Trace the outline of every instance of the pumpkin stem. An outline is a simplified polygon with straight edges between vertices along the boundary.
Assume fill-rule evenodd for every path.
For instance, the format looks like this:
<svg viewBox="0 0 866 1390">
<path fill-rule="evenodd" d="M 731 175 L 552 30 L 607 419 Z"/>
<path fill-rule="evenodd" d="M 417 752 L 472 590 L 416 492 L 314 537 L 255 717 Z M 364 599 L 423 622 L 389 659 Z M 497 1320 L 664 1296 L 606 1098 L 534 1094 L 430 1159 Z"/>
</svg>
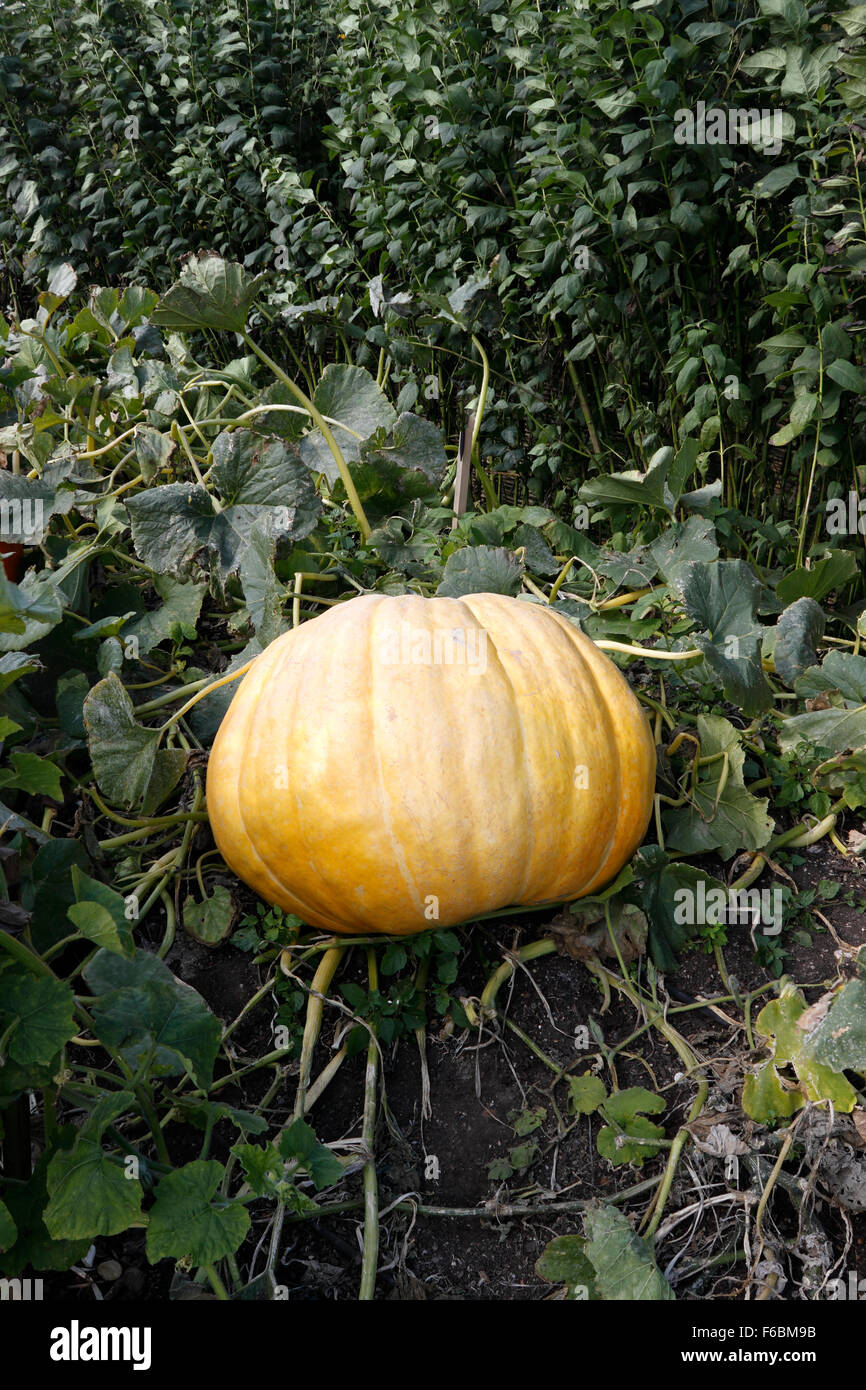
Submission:
<svg viewBox="0 0 866 1390">
<path fill-rule="evenodd" d="M 255 657 L 234 671 L 210 683 L 201 689 L 167 720 L 165 724 L 160 727 L 159 732 L 160 737 L 202 699 L 219 688 L 235 680 L 249 671 L 258 658 Z M 138 712 L 142 712 L 143 707 Z"/>
<path fill-rule="evenodd" d="M 363 1170 L 364 1208 L 365 1213 L 361 1278 L 358 1301 L 370 1301 L 374 1299 L 379 1247 L 379 1212 L 378 1185 L 374 1154 L 375 1125 L 377 1104 L 378 1046 L 375 1027 L 371 1027 L 366 1062 L 362 1141 L 369 1156 Z M 378 974 L 374 948 L 368 948 L 367 955 L 369 988 L 371 993 L 378 988 Z"/>
<path fill-rule="evenodd" d="M 601 639 L 594 643 L 598 648 L 648 658 L 663 660 L 680 661 L 694 659 L 705 655 L 698 649 L 693 649 L 682 652 L 675 652 L 663 651 L 610 640 Z"/>
</svg>

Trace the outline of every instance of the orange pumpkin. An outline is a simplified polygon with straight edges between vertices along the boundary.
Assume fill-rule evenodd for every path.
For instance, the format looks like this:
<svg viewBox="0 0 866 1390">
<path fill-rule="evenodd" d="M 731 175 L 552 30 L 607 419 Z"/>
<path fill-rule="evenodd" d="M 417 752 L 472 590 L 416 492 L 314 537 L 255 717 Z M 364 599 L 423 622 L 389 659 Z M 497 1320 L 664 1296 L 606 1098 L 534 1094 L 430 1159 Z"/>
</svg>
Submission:
<svg viewBox="0 0 866 1390">
<path fill-rule="evenodd" d="M 340 933 L 411 933 L 461 922 L 503 907 L 577 898 L 603 888 L 641 844 L 651 814 L 656 758 L 648 722 L 622 674 L 586 635 L 547 607 L 494 594 L 472 594 L 462 598 L 364 595 L 341 604 L 272 641 L 243 680 L 216 735 L 207 773 L 207 803 L 215 841 L 229 866 L 264 898 L 311 924 Z"/>
</svg>

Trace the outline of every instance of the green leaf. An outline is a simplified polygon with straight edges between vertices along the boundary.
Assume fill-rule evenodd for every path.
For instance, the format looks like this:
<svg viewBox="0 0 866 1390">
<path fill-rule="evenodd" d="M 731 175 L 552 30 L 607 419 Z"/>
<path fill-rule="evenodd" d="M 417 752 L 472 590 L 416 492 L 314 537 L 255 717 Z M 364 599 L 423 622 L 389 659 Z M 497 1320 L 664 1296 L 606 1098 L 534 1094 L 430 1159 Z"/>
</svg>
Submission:
<svg viewBox="0 0 866 1390">
<path fill-rule="evenodd" d="M 11 652 L 0 657 L 0 694 L 4 691 L 13 683 L 22 677 L 27 676 L 40 669 L 42 664 L 38 657 L 24 652 Z"/>
<path fill-rule="evenodd" d="M 226 503 L 218 510 L 203 487 L 173 484 L 141 493 L 127 502 L 136 552 L 145 563 L 158 572 L 182 576 L 200 550 L 212 553 L 222 581 L 239 567 L 255 526 L 272 537 L 286 536 L 298 540 L 312 532 L 323 508 L 310 476 L 290 445 L 279 439 L 265 439 L 246 429 L 219 434 L 213 445 L 214 465 L 211 478 Z"/>
<path fill-rule="evenodd" d="M 304 1120 L 297 1119 L 280 1134 L 279 1151 L 284 1159 L 297 1158 L 302 1166 L 310 1173 L 317 1190 L 334 1185 L 343 1175 L 343 1165 L 326 1146 L 319 1143 L 312 1128 Z"/>
<path fill-rule="evenodd" d="M 173 789 L 185 771 L 187 756 L 182 750 L 158 749 L 158 731 L 144 728 L 135 721 L 133 705 L 117 675 L 112 672 L 93 687 L 84 701 L 84 719 L 94 771 L 100 788 L 107 799 L 127 809 L 140 806 L 150 815 Z"/>
<path fill-rule="evenodd" d="M 524 567 L 518 558 L 510 551 L 501 547 L 482 546 L 466 547 L 454 552 L 447 560 L 441 581 L 436 591 L 438 596 L 459 597 L 473 593 L 498 593 L 515 596 L 520 592 Z"/>
<path fill-rule="evenodd" d="M 250 531 L 249 542 L 240 562 L 240 579 L 251 622 L 257 634 L 261 631 L 264 642 L 272 641 L 287 626 L 282 607 L 287 597 L 285 586 L 277 579 L 273 566 L 276 539 L 257 523 Z"/>
<path fill-rule="evenodd" d="M 5 1204 L 0 1200 L 0 1254 L 5 1253 L 15 1242 L 17 1238 L 17 1228 L 11 1213 Z"/>
<path fill-rule="evenodd" d="M 857 563 L 852 551 L 831 551 L 827 555 L 809 568 L 794 569 L 784 576 L 777 585 L 777 596 L 784 604 L 790 604 L 799 598 L 806 596 L 819 602 L 830 593 L 840 588 L 857 574 Z"/>
<path fill-rule="evenodd" d="M 569 1109 L 571 1113 L 585 1115 L 594 1113 L 607 1097 L 607 1091 L 603 1082 L 596 1076 L 587 1073 L 580 1076 L 568 1078 L 569 1092 Z"/>
<path fill-rule="evenodd" d="M 268 1129 L 268 1122 L 262 1115 L 256 1115 L 221 1102 L 203 1101 L 187 1098 L 174 1101 L 179 1106 L 185 1118 L 202 1130 L 207 1128 L 208 1120 L 215 1124 L 222 1120 L 227 1120 L 243 1134 L 260 1134 Z"/>
<path fill-rule="evenodd" d="M 666 841 L 669 848 L 685 854 L 700 854 L 717 848 L 723 858 L 729 859 L 740 849 L 758 849 L 767 844 L 773 832 L 774 822 L 767 813 L 769 801 L 755 797 L 746 789 L 743 776 L 745 756 L 737 731 L 730 722 L 718 716 L 698 715 L 697 727 L 702 758 L 721 755 L 699 769 L 699 779 L 695 788 L 693 808 L 665 812 Z"/>
<path fill-rule="evenodd" d="M 674 1291 L 657 1268 L 651 1244 L 635 1234 L 627 1218 L 614 1208 L 598 1202 L 591 1205 L 586 1213 L 587 1241 L 585 1252 L 596 1272 L 596 1286 L 599 1297 L 605 1301 L 669 1301 L 675 1298 Z"/>
<path fill-rule="evenodd" d="M 61 771 L 54 763 L 35 754 L 15 748 L 10 755 L 11 769 L 0 769 L 0 787 L 14 787 L 27 792 L 32 795 L 45 795 L 58 802 L 62 802 Z"/>
<path fill-rule="evenodd" d="M 627 1138 L 641 1140 L 664 1139 L 664 1129 L 644 1118 L 644 1112 L 661 1113 L 666 1107 L 662 1097 L 641 1087 L 633 1087 L 613 1092 L 601 1104 L 601 1112 L 609 1122 L 609 1126 L 602 1129 L 597 1138 L 598 1153 L 615 1165 L 630 1163 L 639 1167 L 659 1152 L 658 1146 L 646 1142 L 628 1143 Z"/>
<path fill-rule="evenodd" d="M 46 837 L 32 862 L 30 887 L 32 896 L 26 904 L 32 910 L 31 931 L 34 944 L 40 952 L 69 934 L 66 918 L 67 909 L 76 899 L 70 871 L 77 865 L 81 870 L 89 867 L 89 861 L 80 841 Z"/>
<path fill-rule="evenodd" d="M 688 914 L 682 911 L 682 902 L 695 902 L 698 882 L 703 882 L 707 890 L 724 886 L 702 870 L 683 863 L 669 862 L 667 855 L 656 847 L 646 847 L 641 854 L 639 876 L 642 880 L 642 900 L 649 923 L 649 950 L 655 964 L 661 971 L 670 972 L 677 968 L 679 954 L 694 935 L 697 923 L 687 921 Z"/>
<path fill-rule="evenodd" d="M 216 946 L 228 935 L 236 914 L 231 894 L 225 886 L 217 884 L 211 896 L 199 903 L 189 896 L 185 901 L 183 908 L 183 925 L 188 934 L 201 943 L 210 946 Z"/>
<path fill-rule="evenodd" d="M 795 683 L 796 693 L 802 698 L 812 698 L 825 692 L 839 692 L 843 699 L 843 703 L 793 716 L 783 722 L 779 737 L 783 752 L 788 752 L 800 741 L 815 743 L 835 753 L 866 747 L 866 659 L 852 653 L 834 651 L 828 653 L 821 667 L 809 667 Z"/>
<path fill-rule="evenodd" d="M 56 1270 L 65 1272 L 86 1253 L 91 1243 L 89 1236 L 68 1241 L 51 1239 L 44 1223 L 44 1210 L 48 1200 L 46 1177 L 49 1166 L 57 1152 L 70 1149 L 78 1132 L 71 1126 L 61 1126 L 54 1140 L 41 1155 L 27 1184 L 9 1185 L 4 1195 L 6 1205 L 17 1229 L 17 1238 L 9 1250 L 0 1257 L 0 1270 L 6 1277 L 15 1277 L 29 1266 L 36 1271 Z"/>
<path fill-rule="evenodd" d="M 851 1070 L 866 1076 L 866 979 L 856 979 L 847 982 L 835 996 L 825 1017 L 808 1036 L 816 1060 L 836 1072 Z"/>
<path fill-rule="evenodd" d="M 177 446 L 169 435 L 147 425 L 140 425 L 137 430 L 134 441 L 135 456 L 145 484 L 149 485 L 158 472 L 166 466 Z"/>
<path fill-rule="evenodd" d="M 394 409 L 372 375 L 364 368 L 343 364 L 331 363 L 325 369 L 314 393 L 314 404 L 321 414 L 332 422 L 330 427 L 342 454 L 348 463 L 359 458 L 361 443 L 381 427 L 389 431 L 397 419 Z M 329 447 L 319 429 L 314 427 L 299 443 L 300 457 L 312 472 L 323 473 L 332 486 L 339 476 L 337 465 Z"/>
<path fill-rule="evenodd" d="M 409 412 L 402 412 L 386 434 L 384 425 L 380 425 L 360 446 L 359 457 L 362 462 L 380 469 L 397 469 L 403 472 L 418 472 L 428 484 L 435 486 L 440 484 L 447 468 L 447 458 L 441 429 L 432 423 Z"/>
<path fill-rule="evenodd" d="M 688 615 L 707 631 L 689 639 L 700 650 L 721 681 L 727 698 L 749 715 L 761 713 L 772 704 L 772 693 L 763 675 L 760 656 L 761 628 L 754 615 L 763 587 L 745 563 L 737 561 L 717 561 L 712 565 L 693 563 L 679 572 L 676 582 Z"/>
<path fill-rule="evenodd" d="M 714 538 L 714 529 L 711 522 L 698 516 L 690 516 L 685 523 L 678 523 L 667 528 L 649 547 L 649 551 L 666 583 L 674 585 L 689 563 L 708 564 L 718 559 L 719 549 Z"/>
<path fill-rule="evenodd" d="M 771 1060 L 754 1072 L 747 1073 L 744 1084 L 742 1102 L 745 1113 L 762 1124 L 772 1124 L 782 1119 L 790 1118 L 806 1103 L 800 1089 L 783 1086 L 780 1075 Z"/>
<path fill-rule="evenodd" d="M 546 1118 L 547 1112 L 543 1106 L 536 1106 L 510 1115 L 508 1119 L 512 1120 L 515 1133 L 521 1137 L 536 1132 L 542 1125 Z"/>
<path fill-rule="evenodd" d="M 34 975 L 20 967 L 15 966 L 0 973 L 0 1015 L 6 1015 L 0 1027 L 0 1034 L 6 1033 L 5 1052 L 8 1057 L 22 1065 L 51 1063 L 63 1045 L 78 1032 L 73 1015 L 74 996 L 68 984 L 51 976 Z M 9 1017 L 16 1021 L 14 1029 L 7 1033 Z"/>
<path fill-rule="evenodd" d="M 147 655 L 154 647 L 176 635 L 192 639 L 196 637 L 196 629 L 206 585 L 193 583 L 187 580 L 180 582 L 168 575 L 156 574 L 153 581 L 157 595 L 163 600 L 161 606 L 147 612 L 124 627 L 121 640 L 125 644 L 130 638 L 137 642 L 139 655 Z"/>
<path fill-rule="evenodd" d="M 71 1150 L 56 1153 L 48 1166 L 47 1183 L 50 1199 L 44 1214 L 45 1225 L 53 1240 L 71 1240 L 123 1233 L 141 1214 L 142 1187 L 138 1179 L 128 1176 L 126 1169 L 103 1151 L 99 1142 L 81 1135 Z"/>
<path fill-rule="evenodd" d="M 189 1071 L 200 1088 L 208 1089 L 221 1037 L 221 1025 L 196 991 L 176 978 L 159 957 L 138 950 L 130 960 L 101 949 L 85 969 L 85 978 L 96 1000 L 91 1006 L 97 1035 L 108 1047 L 117 1049 L 132 1068 L 148 1070 L 151 1075 L 181 1075 Z"/>
<path fill-rule="evenodd" d="M 225 1172 L 224 1165 L 214 1160 L 196 1160 L 162 1178 L 156 1187 L 154 1204 L 149 1214 L 146 1245 L 148 1259 L 152 1264 L 163 1258 L 188 1259 L 193 1265 L 209 1265 L 235 1252 L 247 1235 L 250 1225 L 250 1217 L 244 1205 L 218 1196 L 217 1191 Z"/>
<path fill-rule="evenodd" d="M 244 1143 L 234 1145 L 231 1151 L 239 1160 L 243 1169 L 245 1179 L 256 1196 L 271 1196 L 279 1194 L 284 1183 L 284 1161 L 275 1146 L 271 1143 L 260 1145 Z"/>
<path fill-rule="evenodd" d="M 800 698 L 812 698 L 822 693 L 838 691 L 845 700 L 858 705 L 866 701 L 866 658 L 850 652 L 843 652 L 833 649 L 827 653 L 821 666 L 810 666 L 796 682 L 795 689 Z"/>
<path fill-rule="evenodd" d="M 83 716 L 83 702 L 91 686 L 91 680 L 82 671 L 70 671 L 58 678 L 55 696 L 55 704 L 61 729 L 72 738 L 83 740 L 87 737 Z"/>
<path fill-rule="evenodd" d="M 595 1271 L 585 1251 L 587 1240 L 575 1235 L 564 1235 L 553 1239 L 545 1248 L 535 1267 L 538 1276 L 550 1283 L 567 1285 L 572 1297 L 577 1290 L 589 1301 L 599 1298 L 595 1288 Z"/>
<path fill-rule="evenodd" d="M 152 315 L 152 321 L 158 326 L 182 332 L 208 329 L 240 333 L 244 330 L 249 310 L 266 277 L 261 275 L 251 279 L 239 264 L 226 261 L 213 253 L 204 252 L 186 262 L 177 281 L 161 298 Z"/>
<path fill-rule="evenodd" d="M 85 901 L 72 904 L 66 913 L 81 936 L 91 941 L 98 946 L 129 956 L 134 949 L 131 940 L 124 947 L 121 942 L 116 925 L 110 912 L 102 904 L 90 901 Z"/>
<path fill-rule="evenodd" d="M 844 390 L 849 391 L 859 396 L 866 396 L 866 373 L 851 363 L 841 358 L 839 358 L 827 365 L 826 374 Z"/>
<path fill-rule="evenodd" d="M 589 505 L 628 504 L 658 508 L 672 513 L 676 504 L 676 499 L 667 483 L 668 474 L 674 461 L 674 451 L 669 446 L 660 450 L 654 456 L 645 475 L 635 470 L 590 479 L 580 486 L 578 496 Z"/>
<path fill-rule="evenodd" d="M 823 612 L 818 604 L 811 598 L 803 597 L 786 608 L 777 621 L 773 649 L 773 659 L 777 673 L 787 685 L 793 686 L 795 681 L 808 668 L 818 662 L 817 647 L 824 633 L 825 621 Z"/>
<path fill-rule="evenodd" d="M 54 585 L 49 574 L 43 571 L 38 574 L 28 573 L 18 586 L 0 574 L 0 652 L 21 651 L 32 643 L 36 643 L 61 621 L 65 597 Z"/>
<path fill-rule="evenodd" d="M 806 1012 L 806 1004 L 802 993 L 787 982 L 782 982 L 778 999 L 771 1000 L 761 1011 L 756 1020 L 756 1029 L 764 1037 L 772 1040 L 774 1055 L 773 1062 L 776 1067 L 792 1066 L 807 1100 L 818 1102 L 830 1099 L 837 1111 L 850 1112 L 858 1102 L 858 1095 L 843 1075 L 818 1060 L 815 1050 L 814 1039 L 807 1030 L 798 1026 L 799 1021 Z"/>
</svg>

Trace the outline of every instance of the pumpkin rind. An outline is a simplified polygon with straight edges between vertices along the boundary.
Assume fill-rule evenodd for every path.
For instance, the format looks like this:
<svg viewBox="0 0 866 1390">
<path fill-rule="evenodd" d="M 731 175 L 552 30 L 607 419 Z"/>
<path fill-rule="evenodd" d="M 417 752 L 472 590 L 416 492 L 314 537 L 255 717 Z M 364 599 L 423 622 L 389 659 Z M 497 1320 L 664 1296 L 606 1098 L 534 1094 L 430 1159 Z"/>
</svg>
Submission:
<svg viewBox="0 0 866 1390">
<path fill-rule="evenodd" d="M 656 756 L 647 720 L 622 674 L 583 632 L 544 606 L 492 594 L 473 594 L 460 599 L 367 595 L 348 601 L 278 638 L 263 652 L 237 691 L 216 735 L 207 776 L 208 811 L 216 842 L 228 865 L 264 898 L 313 925 L 342 933 L 410 933 L 454 924 L 502 907 L 576 898 L 601 888 L 614 877 L 643 839 L 652 809 Z"/>
</svg>

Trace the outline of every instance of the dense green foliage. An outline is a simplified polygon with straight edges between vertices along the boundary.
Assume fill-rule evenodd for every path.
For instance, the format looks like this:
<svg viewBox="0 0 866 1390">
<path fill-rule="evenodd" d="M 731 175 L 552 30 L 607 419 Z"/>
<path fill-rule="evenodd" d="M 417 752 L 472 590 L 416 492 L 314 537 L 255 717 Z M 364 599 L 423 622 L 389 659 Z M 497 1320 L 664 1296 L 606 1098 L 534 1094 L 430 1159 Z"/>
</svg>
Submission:
<svg viewBox="0 0 866 1390">
<path fill-rule="evenodd" d="M 380 349 L 409 397 L 442 395 L 442 422 L 453 429 L 478 386 L 466 334 L 430 316 L 448 295 L 488 345 L 493 375 L 481 446 L 490 464 L 531 474 L 535 495 L 548 495 L 552 479 L 644 462 L 656 447 L 692 434 L 700 440 L 702 474 L 723 474 L 725 500 L 757 514 L 777 517 L 855 485 L 865 380 L 858 324 L 866 250 L 859 148 L 866 94 L 862 6 L 830 14 L 792 0 L 707 6 L 683 0 L 632 7 L 436 0 L 425 6 L 350 0 L 343 6 L 225 1 L 212 7 L 141 0 L 98 6 L 86 0 L 56 0 L 50 11 L 25 0 L 6 7 L 0 66 L 3 245 L 15 283 L 39 283 L 63 259 L 94 281 L 123 277 L 165 286 L 184 252 L 210 247 L 272 275 L 267 300 L 277 342 L 284 337 L 327 362 L 344 342 L 357 362 L 375 367 Z M 678 143 L 678 111 L 714 108 L 765 112 L 768 143 Z M 424 353 L 421 342 L 439 343 L 448 353 Z"/>
</svg>

